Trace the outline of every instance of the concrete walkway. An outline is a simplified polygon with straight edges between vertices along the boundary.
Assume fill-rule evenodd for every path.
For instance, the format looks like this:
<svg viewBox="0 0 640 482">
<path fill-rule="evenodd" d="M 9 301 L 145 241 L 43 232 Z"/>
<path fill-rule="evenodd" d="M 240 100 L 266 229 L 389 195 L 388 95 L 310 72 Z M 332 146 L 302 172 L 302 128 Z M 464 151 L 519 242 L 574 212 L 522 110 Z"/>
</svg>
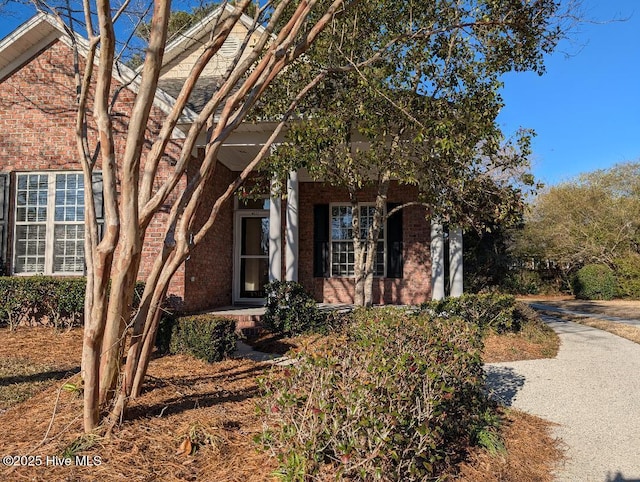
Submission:
<svg viewBox="0 0 640 482">
<path fill-rule="evenodd" d="M 551 359 L 490 364 L 486 365 L 487 379 L 494 396 L 509 406 L 531 413 L 558 424 L 554 433 L 565 443 L 567 460 L 557 472 L 557 481 L 596 482 L 640 481 L 640 345 L 600 330 L 544 315 L 545 321 L 560 335 L 561 345 L 557 358 Z"/>
<path fill-rule="evenodd" d="M 528 303 L 531 307 L 539 311 L 556 312 L 558 313 L 591 318 L 609 321 L 640 327 L 640 319 L 616 317 L 599 314 L 587 313 L 570 310 L 563 308 L 543 304 L 533 303 Z"/>
</svg>

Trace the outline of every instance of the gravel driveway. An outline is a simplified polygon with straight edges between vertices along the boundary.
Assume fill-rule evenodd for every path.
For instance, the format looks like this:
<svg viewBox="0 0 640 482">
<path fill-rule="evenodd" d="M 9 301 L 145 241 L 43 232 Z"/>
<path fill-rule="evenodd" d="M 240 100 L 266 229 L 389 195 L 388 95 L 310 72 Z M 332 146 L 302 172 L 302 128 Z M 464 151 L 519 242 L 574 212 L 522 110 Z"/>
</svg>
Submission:
<svg viewBox="0 0 640 482">
<path fill-rule="evenodd" d="M 557 481 L 602 482 L 640 481 L 640 345 L 597 329 L 545 316 L 545 321 L 560 335 L 561 345 L 557 358 L 552 359 L 486 364 L 488 383 L 494 395 L 507 405 L 533 414 L 558 424 L 554 433 L 565 443 L 567 460 L 557 471 Z"/>
</svg>

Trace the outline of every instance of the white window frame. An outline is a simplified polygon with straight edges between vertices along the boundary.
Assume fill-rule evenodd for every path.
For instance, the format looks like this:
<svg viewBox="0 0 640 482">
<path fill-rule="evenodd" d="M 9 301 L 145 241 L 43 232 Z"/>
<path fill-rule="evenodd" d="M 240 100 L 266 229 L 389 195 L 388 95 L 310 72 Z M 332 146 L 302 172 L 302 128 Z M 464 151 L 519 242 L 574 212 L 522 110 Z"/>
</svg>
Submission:
<svg viewBox="0 0 640 482">
<path fill-rule="evenodd" d="M 351 208 L 353 207 L 351 203 L 337 203 L 329 203 L 329 273 L 331 278 L 353 278 L 355 274 L 347 274 L 343 275 L 339 274 L 335 274 L 333 269 L 334 265 L 333 257 L 334 251 L 334 243 L 341 242 L 350 242 L 353 246 L 353 238 L 348 240 L 333 238 L 333 228 L 332 224 L 333 216 L 333 208 L 338 207 L 346 207 Z M 378 244 L 382 243 L 383 263 L 382 275 L 374 272 L 374 278 L 385 278 L 387 270 L 387 244 L 386 240 L 387 234 L 386 218 L 383 222 L 382 232 L 383 236 L 377 240 Z M 362 202 L 357 204 L 358 211 L 363 207 L 375 206 L 375 202 Z M 386 216 L 386 206 L 384 209 L 383 216 Z M 366 242 L 366 238 L 362 241 Z"/>
<path fill-rule="evenodd" d="M 38 274 L 61 276 L 81 276 L 86 274 L 86 267 L 81 271 L 54 271 L 55 235 L 55 229 L 56 225 L 77 225 L 81 224 L 84 230 L 86 230 L 85 221 L 55 221 L 55 214 L 56 176 L 61 174 L 66 175 L 80 175 L 81 180 L 84 177 L 82 171 L 72 170 L 56 171 L 24 171 L 15 173 L 15 181 L 13 213 L 14 218 L 12 250 L 12 274 L 19 276 L 30 276 Z M 32 221 L 17 221 L 18 203 L 19 178 L 22 176 L 31 176 L 34 175 L 47 176 L 47 189 L 46 219 L 44 222 Z M 16 272 L 16 268 L 18 255 L 17 248 L 17 231 L 19 226 L 35 225 L 40 224 L 45 226 L 45 244 L 44 267 L 43 271 L 34 271 Z M 89 188 L 93 190 L 93 185 Z"/>
</svg>

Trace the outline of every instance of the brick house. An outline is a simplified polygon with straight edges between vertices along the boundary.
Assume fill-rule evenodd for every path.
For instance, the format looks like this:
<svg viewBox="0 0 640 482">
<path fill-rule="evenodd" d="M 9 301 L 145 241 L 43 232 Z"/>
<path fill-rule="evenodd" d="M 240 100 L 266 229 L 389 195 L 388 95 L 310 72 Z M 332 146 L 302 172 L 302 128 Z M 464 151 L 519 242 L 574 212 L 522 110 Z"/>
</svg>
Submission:
<svg viewBox="0 0 640 482">
<path fill-rule="evenodd" d="M 69 36 L 54 18 L 39 13 L 0 42 L 0 258 L 4 272 L 10 275 L 82 275 L 84 270 L 83 235 L 83 179 L 76 152 L 75 127 L 75 86 L 72 67 L 73 53 Z M 263 301 L 263 286 L 270 279 L 297 280 L 321 302 L 346 303 L 353 301 L 353 246 L 347 234 L 352 212 L 347 193 L 321 182 L 313 182 L 304 171 L 290 173 L 286 199 L 272 198 L 245 201 L 237 198 L 224 207 L 216 225 L 175 275 L 169 291 L 191 312 L 229 305 L 258 304 Z M 450 265 L 451 295 L 462 292 L 461 232 L 455 229 L 448 234 L 450 262 L 444 263 L 445 245 L 441 226 L 427 220 L 424 207 L 404 208 L 387 219 L 378 247 L 374 296 L 375 303 L 413 304 L 444 296 L 444 264 Z M 167 46 L 149 133 L 150 140 L 168 111 L 201 46 L 200 42 L 220 10 L 216 11 Z M 215 182 L 203 207 L 203 218 L 207 209 L 264 142 L 273 127 L 272 123 L 241 124 L 220 152 Z M 198 82 L 159 174 L 168 175 L 172 168 L 172 154 L 176 152 L 192 118 L 210 97 L 218 76 L 236 52 L 251 20 L 244 17 Z M 160 212 L 148 230 L 144 246 L 141 279 L 163 243 L 163 216 Z M 126 129 L 126 120 L 135 96 L 135 88 L 126 84 L 112 110 L 121 133 Z M 389 207 L 414 200 L 416 192 L 393 183 L 388 193 Z M 361 216 L 369 216 L 374 192 L 362 192 Z M 134 74 L 126 66 L 118 66 L 115 78 L 123 86 Z M 101 178 L 97 175 L 91 188 L 99 201 L 102 194 Z M 120 138 L 115 149 L 125 148 Z"/>
</svg>

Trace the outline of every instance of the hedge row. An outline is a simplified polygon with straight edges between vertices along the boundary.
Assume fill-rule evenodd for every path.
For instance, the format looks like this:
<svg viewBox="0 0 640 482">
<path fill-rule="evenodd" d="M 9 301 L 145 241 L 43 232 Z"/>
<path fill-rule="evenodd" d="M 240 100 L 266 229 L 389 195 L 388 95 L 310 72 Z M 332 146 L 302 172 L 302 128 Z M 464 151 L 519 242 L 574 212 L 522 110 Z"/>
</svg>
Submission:
<svg viewBox="0 0 640 482">
<path fill-rule="evenodd" d="M 6 324 L 12 329 L 21 324 L 33 325 L 37 324 L 52 325 L 56 327 L 64 326 L 68 327 L 82 323 L 84 308 L 86 278 L 56 278 L 40 276 L 33 277 L 0 277 L 0 324 Z"/>
<path fill-rule="evenodd" d="M 86 282 L 86 278 L 82 277 L 67 278 L 42 276 L 22 277 L 0 277 L 0 325 L 8 325 L 12 330 L 20 324 L 33 325 L 42 325 L 68 328 L 82 324 L 83 320 Z M 135 306 L 144 288 L 144 283 L 139 282 L 136 286 L 137 296 L 133 297 Z"/>
<path fill-rule="evenodd" d="M 172 354 L 187 354 L 211 363 L 219 361 L 235 352 L 238 336 L 236 329 L 236 320 L 229 319 L 208 314 L 177 317 L 166 316 L 161 322 L 156 340 L 156 345 L 161 352 L 168 352 Z"/>
<path fill-rule="evenodd" d="M 489 329 L 501 333 L 519 331 L 528 316 L 516 301 L 514 296 L 492 293 L 487 294 L 466 294 L 459 297 L 430 302 L 421 304 L 420 311 L 432 316 L 443 317 L 458 317 L 478 325 L 483 330 Z"/>
<path fill-rule="evenodd" d="M 263 382 L 266 403 L 263 408 L 270 421 L 259 440 L 279 455 L 279 475 L 285 480 L 309 480 L 330 474 L 341 480 L 391 480 L 414 481 L 435 479 L 456 463 L 456 455 L 478 440 L 493 415 L 491 405 L 483 391 L 483 377 L 481 357 L 481 331 L 478 326 L 456 317 L 440 318 L 423 313 L 416 315 L 400 309 L 383 308 L 355 311 L 352 322 L 347 324 L 334 336 L 328 337 L 327 346 L 321 353 L 301 353 L 296 363 Z"/>
</svg>

